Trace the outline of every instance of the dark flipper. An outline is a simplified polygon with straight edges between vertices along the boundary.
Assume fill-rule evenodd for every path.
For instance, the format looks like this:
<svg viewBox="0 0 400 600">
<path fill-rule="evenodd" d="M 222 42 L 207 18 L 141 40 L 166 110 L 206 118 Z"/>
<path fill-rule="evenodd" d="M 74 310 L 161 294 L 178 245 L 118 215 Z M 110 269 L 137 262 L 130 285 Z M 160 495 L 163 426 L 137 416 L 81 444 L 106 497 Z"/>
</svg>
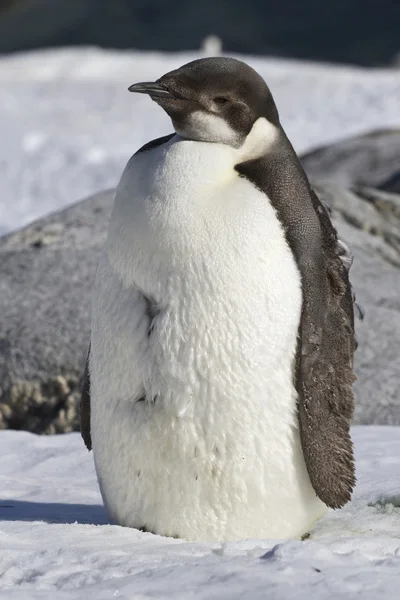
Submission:
<svg viewBox="0 0 400 600">
<path fill-rule="evenodd" d="M 82 393 L 81 397 L 80 410 L 81 430 L 81 434 L 83 439 L 86 446 L 89 451 L 92 449 L 91 430 L 90 421 L 91 414 L 90 395 L 90 378 L 89 367 L 90 349 L 89 347 L 83 379 Z"/>
<path fill-rule="evenodd" d="M 90 347 L 89 349 L 83 379 L 83 383 L 80 407 L 81 435 L 88 450 L 92 450 L 91 429 L 91 407 L 90 384 L 89 362 L 90 352 Z M 153 149 L 169 141 L 175 135 L 174 133 L 151 141 L 140 148 L 136 153 L 137 154 Z"/>
<path fill-rule="evenodd" d="M 349 430 L 354 408 L 354 399 L 352 385 L 356 379 L 353 372 L 353 357 L 356 346 L 354 326 L 353 293 L 350 285 L 347 265 L 342 260 L 336 232 L 328 216 L 319 211 L 320 203 L 316 195 L 312 192 L 313 203 L 320 220 L 322 235 L 322 248 L 325 265 L 325 274 L 328 284 L 326 291 L 326 311 L 321 319 L 314 319 L 313 306 L 309 299 L 312 291 L 309 286 L 305 293 L 300 335 L 302 341 L 298 352 L 297 373 L 297 382 L 299 394 L 299 414 L 301 435 L 304 454 L 311 481 L 320 498 L 330 507 L 339 508 L 351 499 L 351 495 L 355 482 L 355 475 L 353 451 Z"/>
<path fill-rule="evenodd" d="M 171 140 L 171 139 L 177 134 L 174 133 L 152 140 L 141 147 L 133 156 L 153 149 Z"/>
<path fill-rule="evenodd" d="M 353 450 L 349 429 L 354 407 L 354 399 L 351 385 L 355 379 L 353 372 L 353 357 L 355 346 L 353 300 L 346 261 L 341 258 L 339 242 L 328 213 L 312 190 L 305 174 L 290 144 L 282 131 L 282 142 L 276 152 L 265 157 L 237 165 L 236 170 L 267 194 L 285 231 L 287 240 L 295 257 L 302 279 L 303 304 L 296 363 L 296 387 L 298 396 L 300 432 L 304 456 L 311 482 L 319 498 L 331 508 L 341 507 L 350 499 L 355 482 Z"/>
</svg>

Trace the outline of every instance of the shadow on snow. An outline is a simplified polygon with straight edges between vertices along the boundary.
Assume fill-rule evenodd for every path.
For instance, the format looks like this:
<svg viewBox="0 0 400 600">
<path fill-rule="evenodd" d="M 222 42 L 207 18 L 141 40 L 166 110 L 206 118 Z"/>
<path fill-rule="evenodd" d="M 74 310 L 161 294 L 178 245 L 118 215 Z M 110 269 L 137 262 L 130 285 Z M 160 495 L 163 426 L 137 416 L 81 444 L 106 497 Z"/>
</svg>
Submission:
<svg viewBox="0 0 400 600">
<path fill-rule="evenodd" d="M 109 523 L 105 510 L 102 505 L 71 504 L 65 503 L 48 503 L 13 500 L 0 500 L 0 521 L 41 521 L 49 523 L 70 524 L 78 523 L 83 524 L 104 525 Z"/>
</svg>

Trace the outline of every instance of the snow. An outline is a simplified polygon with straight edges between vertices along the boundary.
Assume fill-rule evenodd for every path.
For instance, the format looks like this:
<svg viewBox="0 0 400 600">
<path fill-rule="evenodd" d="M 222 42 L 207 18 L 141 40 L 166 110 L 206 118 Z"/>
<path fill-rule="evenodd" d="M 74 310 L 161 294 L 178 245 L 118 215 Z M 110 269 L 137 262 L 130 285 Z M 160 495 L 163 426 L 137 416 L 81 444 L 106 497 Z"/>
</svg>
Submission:
<svg viewBox="0 0 400 600">
<path fill-rule="evenodd" d="M 352 429 L 356 448 L 358 485 L 352 502 L 340 511 L 331 511 L 317 524 L 307 541 L 251 540 L 226 544 L 190 543 L 109 525 L 102 507 L 91 454 L 87 453 L 78 433 L 42 438 L 25 432 L 4 431 L 0 434 L 0 597 L 8 600 L 47 599 L 86 600 L 163 598 L 224 599 L 249 598 L 255 600 L 266 598 L 299 600 L 360 597 L 364 600 L 397 600 L 400 583 L 400 430 L 393 427 L 363 426 Z"/>
<path fill-rule="evenodd" d="M 171 131 L 169 119 L 148 97 L 127 93 L 127 87 L 134 82 L 152 79 L 199 56 L 186 53 L 165 55 L 156 53 L 121 52 L 85 48 L 44 51 L 0 57 L 0 182 L 2 193 L 0 204 L 0 233 L 13 229 L 80 199 L 93 192 L 115 185 L 129 156 L 145 142 Z M 377 70 L 250 57 L 240 57 L 255 67 L 269 84 L 279 108 L 283 125 L 298 151 L 305 151 L 312 147 L 373 129 L 400 125 L 400 81 L 398 69 Z"/>
</svg>

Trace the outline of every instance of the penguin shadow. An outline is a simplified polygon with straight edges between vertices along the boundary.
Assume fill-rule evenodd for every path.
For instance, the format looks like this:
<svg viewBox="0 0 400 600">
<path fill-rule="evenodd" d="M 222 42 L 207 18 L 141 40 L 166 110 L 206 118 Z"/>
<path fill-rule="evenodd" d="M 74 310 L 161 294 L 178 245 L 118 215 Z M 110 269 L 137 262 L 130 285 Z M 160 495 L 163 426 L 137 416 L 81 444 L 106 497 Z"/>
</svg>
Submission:
<svg viewBox="0 0 400 600">
<path fill-rule="evenodd" d="M 99 505 L 74 504 L 64 503 L 47 503 L 15 500 L 11 499 L 0 500 L 0 521 L 19 521 L 30 522 L 39 521 L 51 524 L 75 524 L 106 525 L 110 523 L 103 506 Z"/>
</svg>

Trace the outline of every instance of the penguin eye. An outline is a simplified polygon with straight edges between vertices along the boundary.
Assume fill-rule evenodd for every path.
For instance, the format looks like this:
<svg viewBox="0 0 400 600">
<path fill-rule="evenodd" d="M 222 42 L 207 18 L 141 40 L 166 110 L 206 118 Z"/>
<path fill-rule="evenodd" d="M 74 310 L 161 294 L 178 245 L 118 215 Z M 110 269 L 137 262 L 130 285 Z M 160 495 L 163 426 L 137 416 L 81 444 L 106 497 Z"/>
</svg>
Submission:
<svg viewBox="0 0 400 600">
<path fill-rule="evenodd" d="M 217 97 L 213 99 L 214 103 L 219 105 L 223 105 L 227 103 L 228 101 L 228 99 L 224 97 Z"/>
</svg>

